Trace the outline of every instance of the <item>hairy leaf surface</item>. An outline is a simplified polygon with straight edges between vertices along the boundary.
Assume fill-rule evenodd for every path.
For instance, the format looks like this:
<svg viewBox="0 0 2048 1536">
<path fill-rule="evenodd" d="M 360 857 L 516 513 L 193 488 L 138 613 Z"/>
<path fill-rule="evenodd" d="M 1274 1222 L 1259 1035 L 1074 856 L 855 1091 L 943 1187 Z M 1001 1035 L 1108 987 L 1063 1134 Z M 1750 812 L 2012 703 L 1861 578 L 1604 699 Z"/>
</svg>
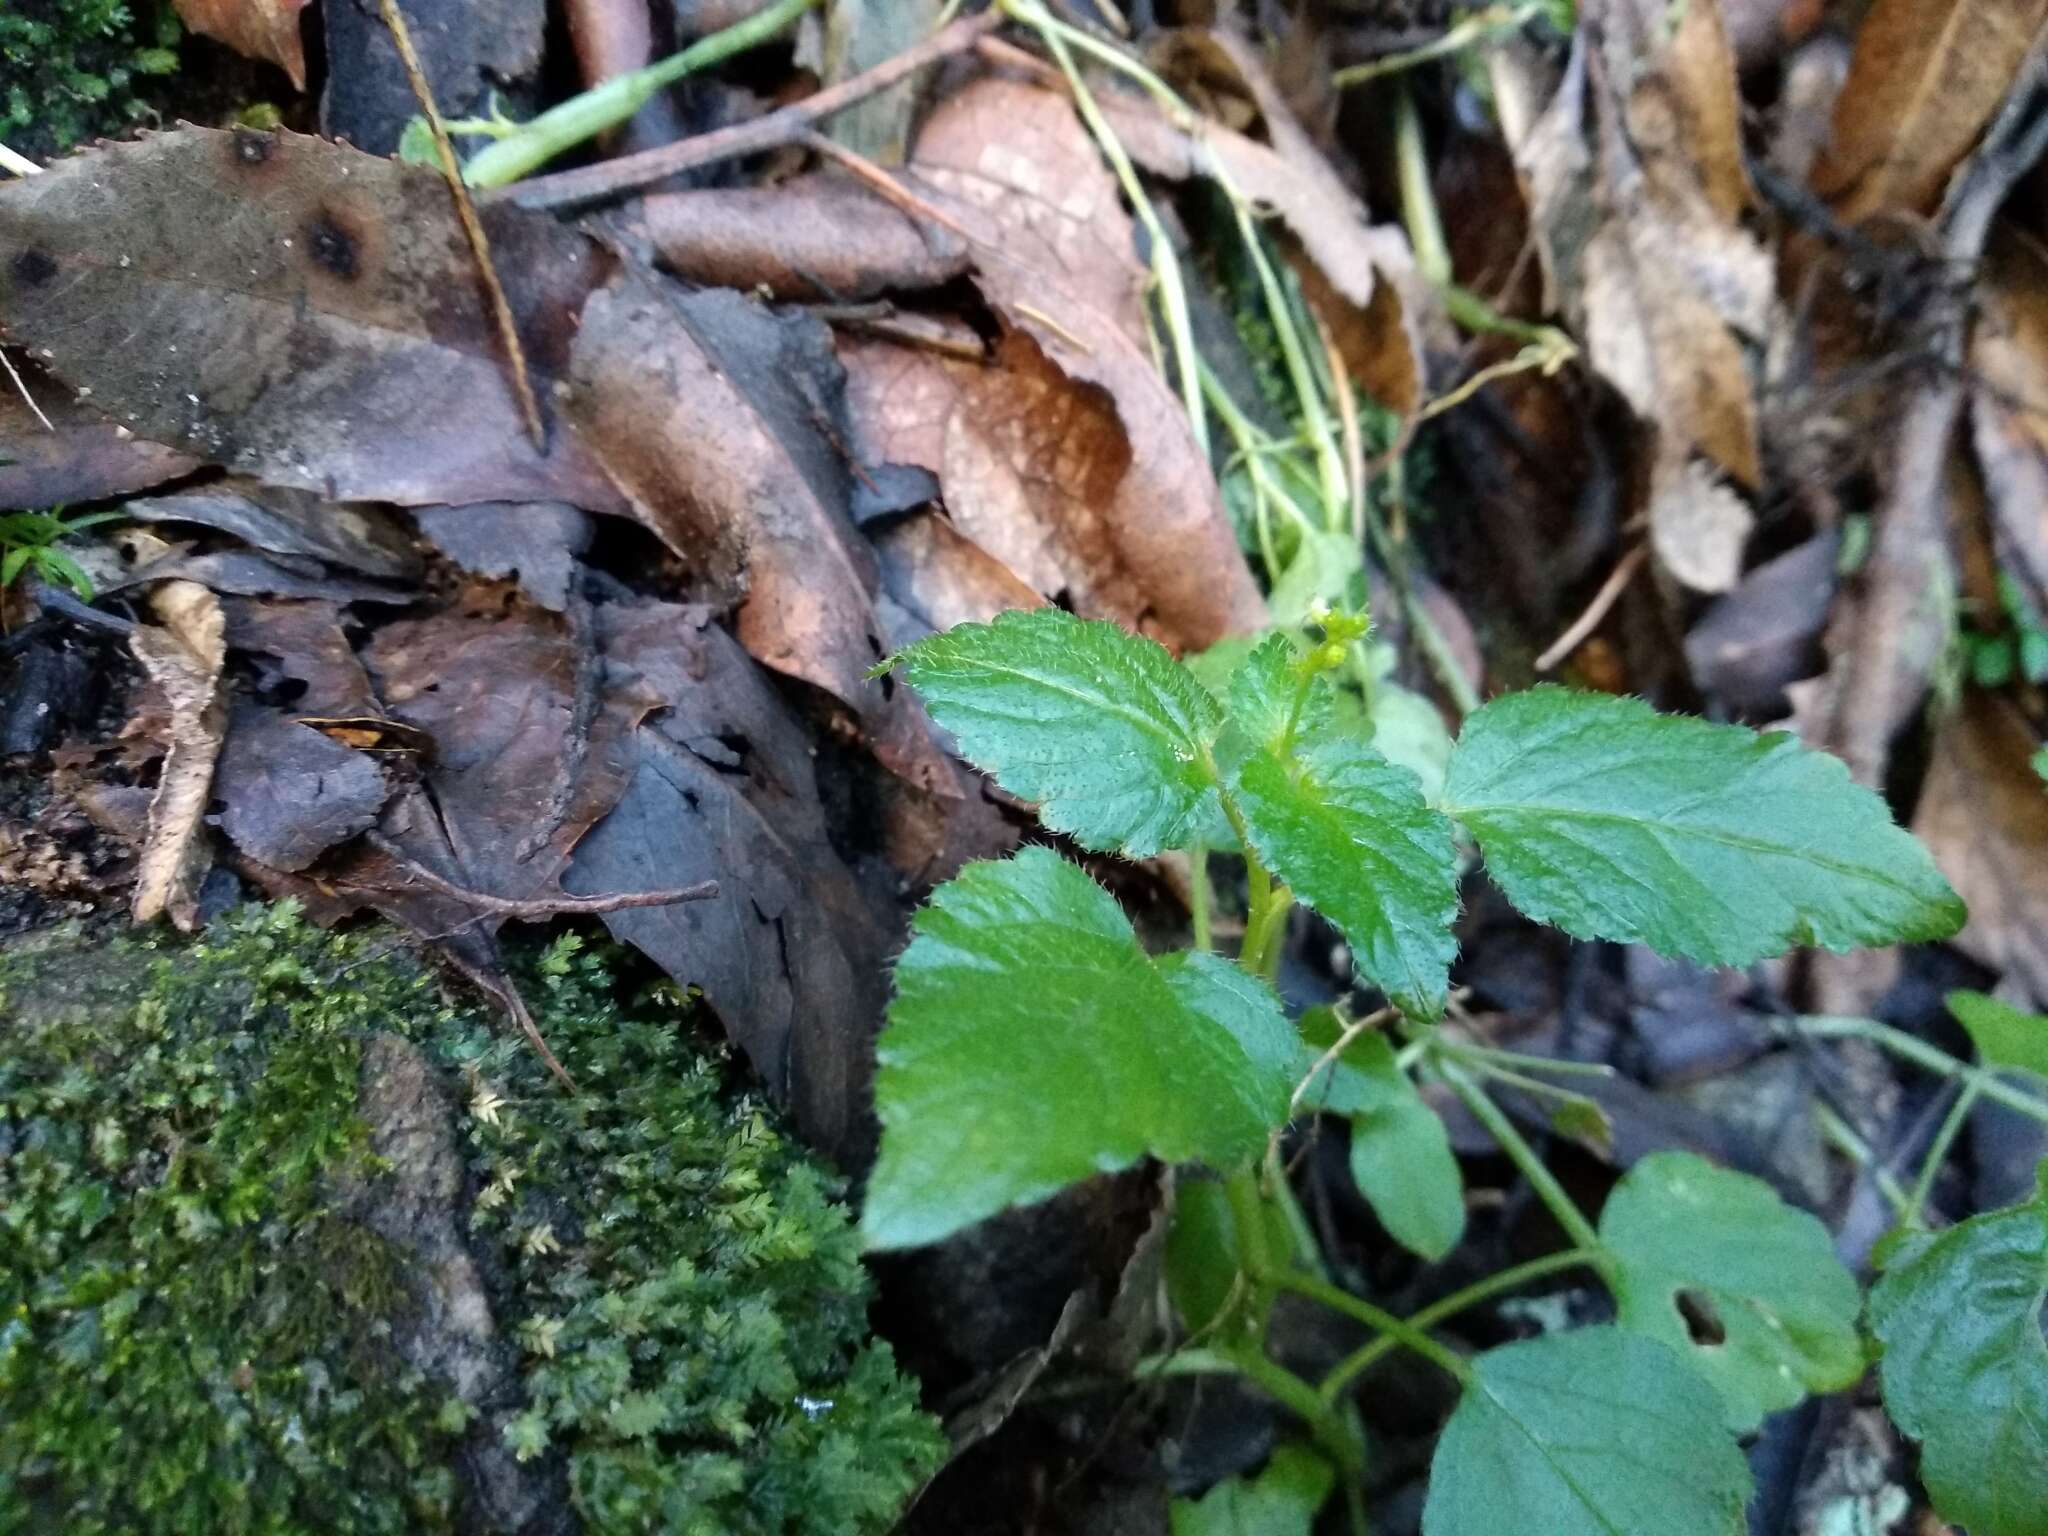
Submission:
<svg viewBox="0 0 2048 1536">
<path fill-rule="evenodd" d="M 1640 701 L 1544 686 L 1494 700 L 1468 718 L 1447 774 L 1443 808 L 1477 836 L 1493 878 L 1521 911 L 1579 937 L 1635 942 L 1711 964 L 1741 965 L 1804 943 L 1835 949 L 1947 937 L 1961 927 L 1966 911 L 1921 845 L 1894 824 L 1881 798 L 1852 782 L 1839 759 L 1803 749 L 1789 736 L 1659 714 Z"/>
<path fill-rule="evenodd" d="M 1261 860 L 1302 899 L 1336 924 L 1351 947 L 1357 968 L 1410 1016 L 1430 1020 L 1442 1014 L 1456 941 L 1450 929 L 1457 912 L 1455 857 L 1449 824 L 1425 803 L 1416 777 L 1358 741 L 1327 737 L 1305 745 L 1292 765 L 1231 735 L 1220 746 L 1228 791 L 1245 818 L 1249 837 Z"/>
<path fill-rule="evenodd" d="M 1601 1214 L 1600 1235 L 1620 1261 L 1616 1279 L 1620 1324 L 1677 1348 L 1721 1392 L 1729 1429 L 1742 1434 L 1755 1428 L 1765 1413 L 1794 1405 L 1810 1391 L 1830 1391 L 1855 1382 L 1865 1367 L 1856 1324 L 1862 1301 L 1855 1280 L 1836 1258 L 1828 1231 L 1814 1216 L 1789 1206 L 1762 1180 L 1715 1166 L 1688 1152 L 1662 1152 L 1639 1161 L 1616 1187 Z"/>
<path fill-rule="evenodd" d="M 877 1052 L 876 1097 L 883 1134 L 862 1223 L 870 1247 L 904 1247 L 930 1242 L 1008 1206 L 1040 1199 L 1089 1174 L 1128 1167 L 1146 1155 L 1234 1168 L 1256 1157 L 1285 1111 L 1297 1043 L 1271 990 L 1226 959 L 1188 952 L 1155 962 L 1144 953 L 1117 903 L 1081 869 L 1035 846 L 1006 861 L 977 863 L 934 893 L 896 970 L 897 994 Z"/>
<path fill-rule="evenodd" d="M 1899 1427 L 1924 1445 L 1919 1470 L 1940 1515 L 1979 1536 L 2044 1536 L 2048 1531 L 2048 1342 L 2043 1338 L 2041 1309 L 2048 1292 L 2048 1188 L 2025 1205 L 1976 1216 L 1914 1247 L 1877 1282 L 1870 1299 L 1870 1326 L 1884 1349 L 1881 1377 L 1886 1404 Z"/>
<path fill-rule="evenodd" d="M 1204 758 L 1223 721 L 1215 699 L 1161 647 L 1104 621 L 1082 621 L 1055 608 L 1005 613 L 989 624 L 964 624 L 905 649 L 899 660 L 935 720 L 955 736 L 963 754 L 1013 794 L 1037 802 L 1043 823 L 1090 847 L 1143 857 L 1200 840 L 1229 841 Z"/>
</svg>

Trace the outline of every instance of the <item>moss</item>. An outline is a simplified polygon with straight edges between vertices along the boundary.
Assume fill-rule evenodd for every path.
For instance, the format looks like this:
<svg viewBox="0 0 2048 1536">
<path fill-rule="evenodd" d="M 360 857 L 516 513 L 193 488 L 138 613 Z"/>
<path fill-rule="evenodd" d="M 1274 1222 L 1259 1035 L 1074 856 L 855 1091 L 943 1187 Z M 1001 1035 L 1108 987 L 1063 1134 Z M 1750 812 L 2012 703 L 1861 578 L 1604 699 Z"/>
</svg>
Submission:
<svg viewBox="0 0 2048 1536">
<path fill-rule="evenodd" d="M 40 155 L 65 149 L 90 136 L 117 134 L 148 115 L 138 93 L 145 78 L 170 74 L 177 68 L 178 22 L 168 0 L 8 0 L 0 9 L 0 141 L 24 153 Z"/>
<path fill-rule="evenodd" d="M 330 936 L 283 908 L 237 913 L 200 946 L 156 951 L 123 940 L 88 948 L 89 985 L 64 972 L 62 944 L 0 954 L 0 1532 L 425 1532 L 477 1524 L 476 1491 L 453 1470 L 485 1433 L 551 1481 L 589 1532 L 838 1533 L 885 1529 L 940 1454 L 937 1432 L 864 1324 L 868 1285 L 833 1181 L 783 1139 L 762 1107 L 727 1091 L 720 1063 L 690 1044 L 672 1009 L 620 1006 L 603 964 L 564 941 L 539 959 L 529 980 L 549 1040 L 583 1087 L 571 1097 L 485 1016 L 447 1002 L 428 973 L 388 939 Z M 462 1171 L 451 1201 L 474 1272 L 485 1277 L 513 1401 L 493 1403 L 411 1362 L 423 1267 L 366 1213 L 365 1194 L 398 1175 L 364 1116 L 366 1063 L 396 1033 L 432 1068 L 434 1105 L 452 1104 Z"/>
</svg>

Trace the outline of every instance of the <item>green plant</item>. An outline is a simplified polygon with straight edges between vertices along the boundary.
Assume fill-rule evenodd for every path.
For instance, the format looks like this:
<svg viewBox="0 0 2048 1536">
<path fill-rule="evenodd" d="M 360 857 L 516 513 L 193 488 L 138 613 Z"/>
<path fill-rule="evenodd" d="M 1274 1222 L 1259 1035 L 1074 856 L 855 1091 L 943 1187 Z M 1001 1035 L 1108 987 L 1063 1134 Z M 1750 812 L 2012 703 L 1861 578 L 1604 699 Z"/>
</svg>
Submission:
<svg viewBox="0 0 2048 1536">
<path fill-rule="evenodd" d="M 171 74 L 177 67 L 178 21 L 169 4 L 144 0 L 138 9 L 120 0 L 12 0 L 0 13 L 0 141 L 27 152 L 57 152 L 95 134 L 118 132 L 144 117 L 146 109 L 135 93 L 141 78 Z"/>
<path fill-rule="evenodd" d="M 88 601 L 94 595 L 91 580 L 82 567 L 57 544 L 92 527 L 122 519 L 126 515 L 119 511 L 104 511 L 65 519 L 61 506 L 49 512 L 0 512 L 0 590 L 10 586 L 27 570 L 48 582 L 68 588 Z"/>
<path fill-rule="evenodd" d="M 884 1531 L 941 1453 L 938 1432 L 865 1324 L 867 1285 L 835 1182 L 797 1152 L 691 1039 L 672 1006 L 622 1006 L 601 960 L 566 939 L 539 957 L 527 979 L 553 1046 L 583 1087 L 566 1096 L 528 1048 L 459 1005 L 390 936 L 324 934 L 284 907 L 234 913 L 190 949 L 80 939 L 0 952 L 0 1532 L 399 1532 L 469 1529 L 455 1463 L 495 1440 L 522 1461 L 547 1453 L 583 1531 L 707 1535 Z M 463 1194 L 450 1217 L 487 1288 L 504 1375 L 496 1386 L 423 1366 L 397 1342 L 416 1309 L 422 1254 L 380 1234 L 365 1213 L 363 1189 L 406 1210 Z M 430 1066 L 426 1107 L 454 1103 L 446 1189 L 376 1194 L 390 1166 L 372 1151 L 360 1084 L 394 1033 Z"/>
<path fill-rule="evenodd" d="M 1244 856 L 1249 895 L 1240 954 L 1146 954 L 1116 902 L 1079 867 L 1042 846 L 969 868 L 934 893 L 900 962 L 875 1085 L 883 1134 L 861 1227 L 879 1249 L 928 1243 L 1004 1208 L 1147 1157 L 1215 1170 L 1180 1180 L 1167 1275 L 1189 1345 L 1147 1365 L 1152 1374 L 1227 1372 L 1246 1377 L 1299 1415 L 1361 1529 L 1362 1442 L 1346 1398 L 1359 1374 L 1394 1347 L 1434 1361 L 1465 1389 L 1435 1452 L 1426 1536 L 1491 1536 L 1507 1528 L 1563 1536 L 1712 1536 L 1739 1531 L 1750 1479 L 1736 1440 L 1768 1413 L 1861 1376 L 1860 1295 L 1821 1225 L 1758 1181 L 1683 1154 L 1651 1157 L 1631 1168 L 1595 1222 L 1579 1209 L 1485 1088 L 1490 1078 L 1550 1093 L 1566 1116 L 1593 1113 L 1587 1100 L 1528 1075 L 1546 1065 L 1477 1046 L 1446 1027 L 1463 828 L 1507 898 L 1528 915 L 1578 936 L 1640 943 L 1710 964 L 1741 965 L 1801 944 L 1839 948 L 1952 935 L 1966 914 L 1927 854 L 1835 760 L 1780 736 L 1659 714 L 1638 701 L 1546 687 L 1493 700 L 1468 716 L 1435 793 L 1368 743 L 1331 688 L 1365 622 L 1326 614 L 1303 645 L 1276 634 L 1253 648 L 1216 696 L 1158 647 L 1105 624 L 1043 610 L 955 628 L 893 658 L 964 754 L 1084 848 L 1134 857 L 1204 845 Z M 1570 1238 L 1569 1250 L 1494 1275 L 1411 1318 L 1395 1317 L 1332 1282 L 1280 1173 L 1279 1133 L 1299 1112 L 1350 1119 L 1354 1177 L 1392 1235 L 1426 1258 L 1442 1257 L 1463 1232 L 1463 1189 L 1440 1122 L 1416 1093 L 1421 1078 L 1443 1082 L 1489 1130 Z M 1464 1308 L 1568 1267 L 1587 1267 L 1614 1293 L 1616 1320 L 1461 1357 L 1429 1331 Z M 1388 1008 L 1355 1020 L 1324 1008 L 1290 1025 L 1272 989 L 1288 912 L 1300 900 L 1334 923 Z M 1283 1291 L 1327 1304 L 1377 1335 L 1318 1384 L 1292 1374 L 1263 1351 L 1265 1317 Z M 1972 1243 L 1947 1237 L 1911 1250 L 1881 1287 L 1877 1334 L 1905 1337 L 1929 1286 L 1913 1265 L 1954 1278 Z M 1295 1512 L 1272 1529 L 1307 1531 L 1322 1486 L 1292 1466 L 1175 1515 L 1191 1531 L 1242 1503 Z M 1950 1395 L 1898 1408 L 1906 1428 L 1929 1437 L 1930 1481 L 1949 1500 L 1933 1459 Z M 2048 1114 L 2048 1106 L 1915 1041 L 1922 1061 Z M 1997 1324 L 2012 1334 L 2048 1282 L 2039 1251 Z M 2042 1216 L 2001 1216 L 1997 1242 L 2023 1246 Z M 2008 1367 L 2048 1390 L 2034 1352 Z M 2048 1510 L 2038 1459 L 2027 1506 Z M 2007 1421 L 2038 1435 L 2041 1416 Z"/>
</svg>

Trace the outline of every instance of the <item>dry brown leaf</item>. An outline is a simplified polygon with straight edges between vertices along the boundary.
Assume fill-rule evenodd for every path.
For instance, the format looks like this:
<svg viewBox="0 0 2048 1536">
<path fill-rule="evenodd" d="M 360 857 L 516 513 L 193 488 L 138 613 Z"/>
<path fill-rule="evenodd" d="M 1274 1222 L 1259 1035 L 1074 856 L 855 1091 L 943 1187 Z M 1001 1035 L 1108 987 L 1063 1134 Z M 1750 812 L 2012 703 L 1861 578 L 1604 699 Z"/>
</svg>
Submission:
<svg viewBox="0 0 2048 1536">
<path fill-rule="evenodd" d="M 915 350 L 862 342 L 848 346 L 852 416 L 864 459 L 912 463 L 936 474 L 955 524 L 1046 596 L 1069 592 L 1078 611 L 1138 628 L 1182 650 L 1262 626 L 1265 612 L 1181 403 L 1153 363 L 1143 307 L 1144 276 L 1116 184 L 1064 96 L 1008 80 L 984 79 L 956 92 L 937 109 L 919 137 L 912 164 L 922 187 L 977 235 L 978 285 L 1008 326 L 991 370 Z"/>
<path fill-rule="evenodd" d="M 893 520 L 870 532 L 890 597 L 931 631 L 942 631 L 964 622 L 988 622 L 1003 611 L 1044 606 L 1045 598 L 1017 577 L 1013 569 L 961 533 L 943 513 L 923 512 Z M 892 649 L 899 644 L 892 634 Z"/>
<path fill-rule="evenodd" d="M 214 39 L 245 56 L 277 64 L 286 72 L 295 90 L 306 90 L 306 69 L 300 30 L 300 14 L 309 0 L 173 0 L 180 20 L 192 31 Z"/>
<path fill-rule="evenodd" d="M 1748 505 L 1698 459 L 1665 457 L 1653 466 L 1649 519 L 1652 547 L 1665 569 L 1694 591 L 1715 593 L 1731 591 L 1740 581 L 1744 551 L 1756 520 Z"/>
<path fill-rule="evenodd" d="M 955 784 L 953 771 L 916 716 L 866 673 L 888 653 L 872 610 L 879 577 L 849 517 L 850 477 L 836 434 L 838 375 L 826 329 L 808 315 L 775 315 L 726 289 L 672 294 L 652 277 L 628 270 L 586 304 L 575 347 L 568 410 L 578 434 L 600 457 L 637 516 L 729 600 L 738 600 L 737 635 L 756 660 L 825 691 L 860 716 L 878 758 L 911 781 L 942 794 Z"/>
<path fill-rule="evenodd" d="M 136 922 L 148 922 L 167 912 L 178 927 L 189 932 L 197 925 L 196 891 L 210 861 L 203 825 L 227 716 L 219 685 L 225 658 L 225 619 L 219 600 L 206 588 L 190 582 L 164 582 L 151 597 L 162 624 L 137 628 L 130 645 L 152 682 L 162 691 L 170 711 L 168 739 L 158 787 L 150 804 L 146 838 L 140 858 L 131 909 Z"/>
<path fill-rule="evenodd" d="M 1877 0 L 1858 32 L 1848 78 L 1836 101 L 1830 142 L 1813 174 L 1813 187 L 1844 219 L 1857 220 L 1881 212 L 1926 213 L 1939 201 L 1945 183 L 2007 93 L 2027 49 L 2048 13 L 2048 0 Z"/>
<path fill-rule="evenodd" d="M 148 489 L 201 467 L 198 460 L 124 431 L 37 369 L 21 365 L 22 382 L 35 402 L 33 410 L 0 369 L 0 442 L 6 445 L 0 461 L 0 509 L 42 509 L 103 499 Z"/>
<path fill-rule="evenodd" d="M 1991 511 L 1993 542 L 2001 568 L 2027 584 L 2036 603 L 2048 609 L 2048 250 L 2018 229 L 2006 225 L 1994 234 L 1979 286 L 1979 320 L 1972 333 L 1970 359 L 1977 382 L 1972 397 L 1972 432 Z"/>
<path fill-rule="evenodd" d="M 493 499 L 569 501 L 595 511 L 624 509 L 575 439 L 559 432 L 545 458 L 528 441 L 466 243 L 439 175 L 302 134 L 184 128 L 62 159 L 44 174 L 0 186 L 0 324 L 55 374 L 136 434 L 276 483 L 349 499 L 415 504 Z M 561 371 L 577 306 L 610 263 L 587 239 L 551 220 L 499 205 L 482 212 L 530 360 L 543 381 Z"/>
<path fill-rule="evenodd" d="M 2028 761 L 2039 744 L 2027 721 L 2010 702 L 1994 694 L 1971 689 L 1958 712 L 1941 725 L 1913 827 L 1969 909 L 1969 922 L 1953 942 L 1968 955 L 2026 987 L 2036 1008 L 2048 1006 L 2048 792 Z"/>
</svg>

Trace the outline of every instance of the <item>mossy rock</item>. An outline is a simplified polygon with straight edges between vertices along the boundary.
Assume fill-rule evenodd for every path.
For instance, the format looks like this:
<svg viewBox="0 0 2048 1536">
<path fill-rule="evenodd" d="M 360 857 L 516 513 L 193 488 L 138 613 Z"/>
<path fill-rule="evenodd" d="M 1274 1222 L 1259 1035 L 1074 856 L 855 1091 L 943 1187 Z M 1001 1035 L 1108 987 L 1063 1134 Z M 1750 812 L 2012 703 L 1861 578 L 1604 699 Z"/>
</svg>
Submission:
<svg viewBox="0 0 2048 1536">
<path fill-rule="evenodd" d="M 170 0 L 6 0 L 0 7 L 0 142 L 37 157 L 60 151 L 93 136 L 112 136 L 133 128 L 149 114 L 140 96 L 146 82 L 175 72 L 180 29 Z"/>
<path fill-rule="evenodd" d="M 942 1454 L 938 1431 L 865 1323 L 868 1284 L 833 1180 L 782 1137 L 762 1108 L 734 1091 L 673 1004 L 620 1005 L 604 967 L 567 940 L 540 957 L 525 980 L 551 1045 L 580 1084 L 572 1096 L 488 1016 L 449 1000 L 431 974 L 391 935 L 329 935 L 285 908 L 246 908 L 190 946 L 50 933 L 0 948 L 0 1533 L 472 1532 L 849 1533 L 886 1530 Z"/>
</svg>

